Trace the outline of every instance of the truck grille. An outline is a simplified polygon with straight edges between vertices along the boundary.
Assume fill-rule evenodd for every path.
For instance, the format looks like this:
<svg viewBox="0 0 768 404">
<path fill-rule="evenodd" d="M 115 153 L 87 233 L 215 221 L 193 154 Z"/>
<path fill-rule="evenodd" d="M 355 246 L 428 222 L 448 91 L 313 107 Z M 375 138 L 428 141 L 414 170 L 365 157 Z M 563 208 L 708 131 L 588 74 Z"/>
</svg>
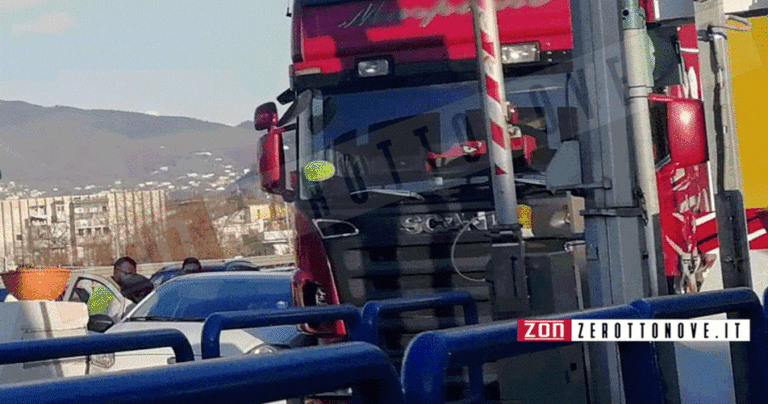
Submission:
<svg viewBox="0 0 768 404">
<path fill-rule="evenodd" d="M 451 290 L 462 290 L 468 292 L 477 302 L 480 322 L 491 322 L 490 288 L 483 280 L 489 259 L 489 240 L 478 234 L 463 233 L 462 242 L 457 245 L 455 262 L 465 277 L 478 280 L 474 281 L 466 279 L 456 272 L 451 265 L 450 254 L 453 235 L 408 235 L 398 234 L 394 237 L 383 237 L 373 245 L 351 238 L 347 240 L 339 239 L 330 244 L 329 253 L 341 302 L 362 306 L 368 301 L 408 296 L 428 295 Z M 399 367 L 405 347 L 416 334 L 424 331 L 454 327 L 464 325 L 463 308 L 457 306 L 409 312 L 383 319 L 380 334 L 383 349 L 392 357 L 395 365 Z M 388 238 L 398 246 L 387 245 L 384 238 Z"/>
</svg>

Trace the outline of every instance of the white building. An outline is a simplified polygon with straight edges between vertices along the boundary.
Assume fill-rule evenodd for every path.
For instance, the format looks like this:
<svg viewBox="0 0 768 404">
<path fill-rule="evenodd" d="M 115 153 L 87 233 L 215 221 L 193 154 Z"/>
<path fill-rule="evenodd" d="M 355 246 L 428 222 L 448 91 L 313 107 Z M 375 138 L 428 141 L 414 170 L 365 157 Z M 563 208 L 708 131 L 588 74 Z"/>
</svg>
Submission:
<svg viewBox="0 0 768 404">
<path fill-rule="evenodd" d="M 227 252 L 234 255 L 251 254 L 256 253 L 249 250 L 248 245 L 253 245 L 256 240 L 267 249 L 266 253 L 280 255 L 291 254 L 291 243 L 294 233 L 290 219 L 287 215 L 293 214 L 284 205 L 268 204 L 254 204 L 225 216 L 220 217 L 212 221 L 223 249 L 229 247 L 232 251 Z"/>
<path fill-rule="evenodd" d="M 26 264 L 41 265 L 93 265 L 100 261 L 110 261 L 124 254 L 128 243 L 137 236 L 144 225 L 164 225 L 166 216 L 167 193 L 161 190 L 147 191 L 127 191 L 107 191 L 89 195 L 31 198 L 0 201 L 0 257 L 4 257 L 12 265 Z"/>
</svg>

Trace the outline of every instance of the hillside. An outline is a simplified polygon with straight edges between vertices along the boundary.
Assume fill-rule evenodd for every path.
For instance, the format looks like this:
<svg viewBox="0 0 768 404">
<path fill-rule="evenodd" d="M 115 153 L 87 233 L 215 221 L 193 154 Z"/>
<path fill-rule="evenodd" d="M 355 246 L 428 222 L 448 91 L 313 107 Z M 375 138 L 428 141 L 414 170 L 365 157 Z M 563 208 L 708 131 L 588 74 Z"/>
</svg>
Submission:
<svg viewBox="0 0 768 404">
<path fill-rule="evenodd" d="M 52 196 L 62 194 L 91 193 L 115 187 L 152 189 L 163 188 L 173 193 L 196 194 L 230 189 L 235 180 L 246 173 L 256 160 L 258 133 L 253 129 L 252 122 L 245 122 L 235 127 L 183 117 L 156 116 L 139 113 L 109 110 L 86 110 L 62 106 L 44 107 L 17 101 L 0 101 L 0 199 L 12 196 Z"/>
</svg>

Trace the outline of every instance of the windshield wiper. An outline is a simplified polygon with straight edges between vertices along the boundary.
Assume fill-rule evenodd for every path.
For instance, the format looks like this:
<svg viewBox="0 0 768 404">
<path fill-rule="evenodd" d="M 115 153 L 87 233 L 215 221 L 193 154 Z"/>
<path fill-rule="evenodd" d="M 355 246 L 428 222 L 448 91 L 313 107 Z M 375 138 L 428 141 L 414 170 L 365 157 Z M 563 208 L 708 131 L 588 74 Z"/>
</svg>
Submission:
<svg viewBox="0 0 768 404">
<path fill-rule="evenodd" d="M 366 193 L 374 193 L 390 195 L 405 197 L 416 199 L 422 201 L 426 199 L 420 194 L 416 192 L 407 190 L 389 189 L 366 189 L 364 190 L 354 191 L 349 194 L 354 195 Z"/>
</svg>

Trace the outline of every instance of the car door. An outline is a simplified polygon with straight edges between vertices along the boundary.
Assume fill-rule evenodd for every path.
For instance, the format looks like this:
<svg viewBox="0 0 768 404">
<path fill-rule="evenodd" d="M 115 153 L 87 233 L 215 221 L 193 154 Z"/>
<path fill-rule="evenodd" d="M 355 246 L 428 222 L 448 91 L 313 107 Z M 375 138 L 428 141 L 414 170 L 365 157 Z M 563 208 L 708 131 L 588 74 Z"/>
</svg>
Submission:
<svg viewBox="0 0 768 404">
<path fill-rule="evenodd" d="M 116 305 L 117 309 L 109 316 L 116 322 L 120 321 L 121 317 L 125 314 L 128 308 L 128 302 L 120 292 L 119 287 L 110 279 L 94 274 L 83 273 L 77 274 L 72 273 L 62 299 L 64 301 L 78 302 L 87 303 L 94 291 L 101 288 L 107 289 L 114 297 L 117 301 Z"/>
</svg>

